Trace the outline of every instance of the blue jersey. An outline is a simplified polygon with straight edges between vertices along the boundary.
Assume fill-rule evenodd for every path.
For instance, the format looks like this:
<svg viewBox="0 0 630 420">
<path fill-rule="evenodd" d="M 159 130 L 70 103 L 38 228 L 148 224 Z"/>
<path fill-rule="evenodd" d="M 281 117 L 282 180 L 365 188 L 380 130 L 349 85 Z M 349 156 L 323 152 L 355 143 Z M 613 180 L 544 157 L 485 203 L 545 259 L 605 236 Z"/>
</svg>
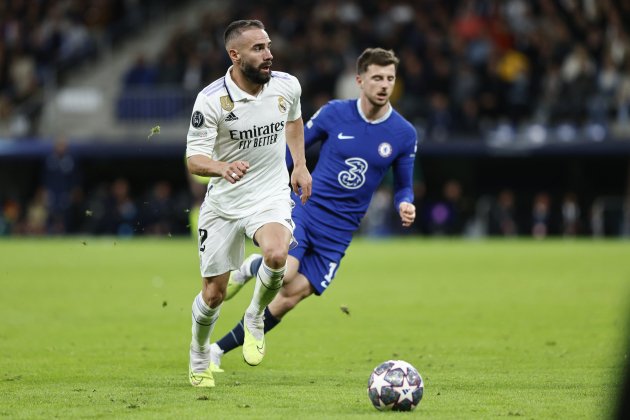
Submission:
<svg viewBox="0 0 630 420">
<path fill-rule="evenodd" d="M 333 100 L 322 107 L 305 125 L 305 143 L 307 148 L 318 141 L 322 142 L 318 162 L 312 174 L 312 195 L 303 208 L 296 208 L 297 213 L 305 212 L 322 227 L 341 231 L 352 232 L 358 229 L 361 220 L 366 212 L 372 197 L 390 167 L 394 170 L 394 203 L 397 212 L 401 202 L 413 203 L 413 168 L 417 144 L 417 135 L 414 127 L 392 108 L 385 116 L 376 121 L 368 121 L 361 113 L 358 100 Z"/>
</svg>

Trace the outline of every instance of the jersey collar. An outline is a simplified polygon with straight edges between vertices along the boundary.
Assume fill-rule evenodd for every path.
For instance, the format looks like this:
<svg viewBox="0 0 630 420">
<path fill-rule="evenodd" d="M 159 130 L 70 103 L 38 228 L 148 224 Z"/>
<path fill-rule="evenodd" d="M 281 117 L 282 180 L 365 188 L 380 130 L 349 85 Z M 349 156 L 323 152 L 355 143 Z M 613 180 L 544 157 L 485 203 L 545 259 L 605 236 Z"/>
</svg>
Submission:
<svg viewBox="0 0 630 420">
<path fill-rule="evenodd" d="M 368 120 L 364 114 L 360 106 L 360 99 L 357 99 L 356 102 L 357 109 L 359 114 L 364 121 L 370 124 L 378 124 L 383 122 L 388 119 L 391 114 L 393 110 L 393 108 L 390 103 L 389 105 L 388 103 L 389 107 L 386 113 L 380 118 L 376 120 L 372 121 Z"/>
<path fill-rule="evenodd" d="M 227 91 L 228 95 L 233 102 L 242 101 L 253 101 L 257 100 L 257 96 L 253 96 L 239 88 L 233 80 L 231 76 L 231 71 L 234 66 L 230 66 L 227 71 L 224 79 L 225 87 Z M 266 85 L 263 85 L 263 90 L 264 90 Z M 258 96 L 259 97 L 262 92 L 262 89 Z"/>
</svg>

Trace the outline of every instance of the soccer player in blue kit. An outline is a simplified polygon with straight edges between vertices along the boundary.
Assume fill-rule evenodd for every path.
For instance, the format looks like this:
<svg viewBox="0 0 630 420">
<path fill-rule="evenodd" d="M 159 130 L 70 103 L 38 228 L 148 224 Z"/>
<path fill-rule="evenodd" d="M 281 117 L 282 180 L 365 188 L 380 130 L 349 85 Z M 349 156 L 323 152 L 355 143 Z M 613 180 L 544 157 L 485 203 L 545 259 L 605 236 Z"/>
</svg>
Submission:
<svg viewBox="0 0 630 420">
<path fill-rule="evenodd" d="M 264 319 L 264 333 L 275 327 L 284 315 L 311 294 L 321 295 L 331 283 L 355 232 L 367 210 L 372 197 L 389 168 L 393 167 L 395 192 L 394 203 L 404 227 L 408 227 L 414 222 L 416 213 L 413 203 L 413 169 L 417 143 L 416 129 L 392 107 L 389 100 L 395 84 L 398 59 L 393 52 L 379 48 L 368 48 L 357 59 L 357 81 L 361 94 L 357 100 L 332 100 L 316 112 L 305 126 L 305 147 L 322 141 L 318 162 L 312 174 L 312 195 L 304 206 L 298 203 L 291 214 L 296 225 L 294 234 L 299 246 L 290 250 L 282 288 L 265 310 Z M 244 333 L 241 321 L 233 330 L 211 346 L 211 370 L 221 372 L 220 363 L 222 355 L 243 344 Z M 233 271 L 228 286 L 226 300 L 234 296 L 247 281 L 257 274 L 262 260 L 261 255 L 253 254 L 244 261 L 239 270 Z"/>
</svg>

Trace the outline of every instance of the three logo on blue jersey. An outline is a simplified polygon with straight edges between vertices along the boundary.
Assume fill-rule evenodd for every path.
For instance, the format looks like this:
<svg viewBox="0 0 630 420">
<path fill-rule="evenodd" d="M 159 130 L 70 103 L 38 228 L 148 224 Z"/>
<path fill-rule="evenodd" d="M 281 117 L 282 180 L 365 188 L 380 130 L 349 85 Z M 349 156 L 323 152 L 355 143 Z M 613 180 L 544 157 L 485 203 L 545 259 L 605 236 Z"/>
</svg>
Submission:
<svg viewBox="0 0 630 420">
<path fill-rule="evenodd" d="M 361 158 L 355 157 L 344 160 L 349 167 L 349 169 L 345 171 L 341 171 L 338 175 L 338 182 L 344 187 L 348 189 L 358 189 L 364 184 L 366 179 L 365 174 L 368 168 L 368 162 Z"/>
</svg>

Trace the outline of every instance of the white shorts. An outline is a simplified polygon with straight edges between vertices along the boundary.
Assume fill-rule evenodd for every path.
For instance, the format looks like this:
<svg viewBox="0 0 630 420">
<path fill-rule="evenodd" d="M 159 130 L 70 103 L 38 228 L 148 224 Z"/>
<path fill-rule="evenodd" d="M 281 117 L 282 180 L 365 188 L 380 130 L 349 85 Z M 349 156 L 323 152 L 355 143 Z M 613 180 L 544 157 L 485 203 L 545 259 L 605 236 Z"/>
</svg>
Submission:
<svg viewBox="0 0 630 420">
<path fill-rule="evenodd" d="M 211 207 L 204 203 L 200 210 L 198 228 L 198 238 L 201 277 L 209 277 L 219 275 L 239 268 L 244 259 L 245 237 L 253 238 L 256 231 L 265 224 L 274 222 L 285 226 L 291 233 L 291 244 L 295 243 L 292 235 L 294 224 L 291 218 L 292 201 L 288 199 L 277 201 L 249 216 L 239 219 L 229 219 L 221 216 L 214 212 Z"/>
</svg>

